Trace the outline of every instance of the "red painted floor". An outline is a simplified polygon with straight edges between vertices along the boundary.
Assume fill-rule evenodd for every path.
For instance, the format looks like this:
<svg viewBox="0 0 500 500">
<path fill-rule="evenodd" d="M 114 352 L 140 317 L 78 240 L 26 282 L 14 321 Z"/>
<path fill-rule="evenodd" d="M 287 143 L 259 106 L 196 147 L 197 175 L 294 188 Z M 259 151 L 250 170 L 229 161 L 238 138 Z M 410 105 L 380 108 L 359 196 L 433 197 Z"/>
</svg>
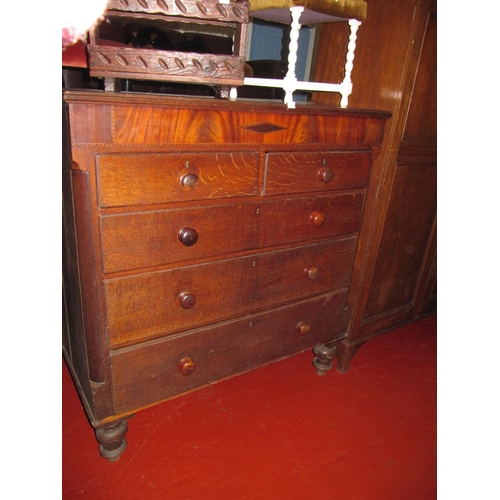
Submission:
<svg viewBox="0 0 500 500">
<path fill-rule="evenodd" d="M 343 375 L 332 369 L 324 378 L 317 376 L 311 364 L 312 354 L 308 352 L 211 386 L 140 412 L 129 421 L 128 447 L 118 462 L 111 463 L 100 457 L 92 428 L 88 423 L 67 369 L 63 362 L 63 437 L 62 441 L 63 479 L 62 490 L 64 499 L 93 499 L 146 500 L 150 499 L 209 500 L 297 499 L 304 500 L 423 500 L 436 498 L 437 466 L 436 439 L 436 316 L 434 315 L 378 337 L 363 346 L 352 360 L 350 371 Z"/>
</svg>

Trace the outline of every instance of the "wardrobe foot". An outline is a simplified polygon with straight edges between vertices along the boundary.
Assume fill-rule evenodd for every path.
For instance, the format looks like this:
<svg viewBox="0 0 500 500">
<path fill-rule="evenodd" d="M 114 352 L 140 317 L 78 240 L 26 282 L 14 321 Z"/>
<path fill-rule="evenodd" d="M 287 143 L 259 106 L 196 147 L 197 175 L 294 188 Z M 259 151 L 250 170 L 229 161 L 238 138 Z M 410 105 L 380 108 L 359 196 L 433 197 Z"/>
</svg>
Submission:
<svg viewBox="0 0 500 500">
<path fill-rule="evenodd" d="M 359 349 L 362 344 L 349 344 L 345 342 L 341 342 L 338 346 L 337 353 L 337 363 L 336 368 L 338 372 L 342 373 L 346 373 L 348 370 L 352 359 Z"/>
</svg>

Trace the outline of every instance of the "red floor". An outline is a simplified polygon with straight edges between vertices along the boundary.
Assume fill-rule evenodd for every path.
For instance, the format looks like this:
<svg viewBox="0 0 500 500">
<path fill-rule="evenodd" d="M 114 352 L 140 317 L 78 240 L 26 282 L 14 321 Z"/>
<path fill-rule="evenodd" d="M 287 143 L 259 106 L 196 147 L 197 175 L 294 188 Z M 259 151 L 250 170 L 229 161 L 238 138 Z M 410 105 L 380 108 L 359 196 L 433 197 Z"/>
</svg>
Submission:
<svg viewBox="0 0 500 500">
<path fill-rule="evenodd" d="M 139 412 L 129 422 L 128 447 L 118 462 L 111 463 L 100 457 L 92 428 L 88 423 L 66 367 L 63 362 L 63 431 L 62 448 L 63 498 L 138 500 L 156 499 L 207 500 L 299 499 L 304 500 L 423 500 L 436 498 L 436 316 L 434 315 L 373 339 L 362 347 L 352 361 L 350 371 L 343 375 L 332 369 L 324 378 L 317 376 L 311 364 L 311 353 L 307 352 Z"/>
</svg>

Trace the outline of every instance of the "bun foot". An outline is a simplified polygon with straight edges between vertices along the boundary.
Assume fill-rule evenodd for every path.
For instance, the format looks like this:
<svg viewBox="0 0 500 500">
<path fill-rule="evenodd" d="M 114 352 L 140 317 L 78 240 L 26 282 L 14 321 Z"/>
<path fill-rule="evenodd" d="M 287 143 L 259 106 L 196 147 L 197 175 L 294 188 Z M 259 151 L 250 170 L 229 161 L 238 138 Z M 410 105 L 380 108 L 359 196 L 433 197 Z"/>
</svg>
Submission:
<svg viewBox="0 0 500 500">
<path fill-rule="evenodd" d="M 321 376 L 325 375 L 327 371 L 331 369 L 333 365 L 332 359 L 336 356 L 337 352 L 337 347 L 336 345 L 329 347 L 324 344 L 319 344 L 313 348 L 313 353 L 315 354 L 315 358 L 313 360 L 313 364 L 317 370 L 317 374 Z"/>
<path fill-rule="evenodd" d="M 110 461 L 113 462 L 117 461 L 127 446 L 127 442 L 125 436 L 128 430 L 128 424 L 127 420 L 119 420 L 98 426 L 95 430 L 96 438 L 99 444 L 100 455 Z"/>
</svg>

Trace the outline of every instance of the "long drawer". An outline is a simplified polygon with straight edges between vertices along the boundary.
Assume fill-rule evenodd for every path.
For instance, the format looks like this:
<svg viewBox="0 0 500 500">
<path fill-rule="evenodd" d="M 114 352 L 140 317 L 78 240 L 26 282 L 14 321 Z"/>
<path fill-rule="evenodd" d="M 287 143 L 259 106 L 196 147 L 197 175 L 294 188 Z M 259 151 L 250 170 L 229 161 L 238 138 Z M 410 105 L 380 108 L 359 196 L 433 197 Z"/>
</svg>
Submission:
<svg viewBox="0 0 500 500">
<path fill-rule="evenodd" d="M 256 195 L 258 188 L 258 177 L 259 155 L 255 153 L 160 153 L 152 154 L 97 155 L 97 169 L 99 205 L 105 207 L 130 206 L 194 200 Z"/>
<path fill-rule="evenodd" d="M 126 412 L 202 386 L 248 370 L 260 365 L 301 352 L 319 343 L 334 339 L 344 334 L 347 326 L 346 290 L 271 311 L 246 317 L 210 328 L 196 330 L 191 332 L 114 351 L 111 356 L 115 413 Z"/>
<path fill-rule="evenodd" d="M 181 331 L 263 310 L 293 301 L 349 286 L 357 241 L 356 235 L 345 238 L 291 249 L 269 252 L 264 252 L 249 256 L 143 274 L 105 280 L 105 293 L 108 317 L 108 334 L 110 346 L 115 346 Z"/>
<path fill-rule="evenodd" d="M 102 272 L 107 273 L 159 266 L 291 243 L 303 242 L 357 232 L 361 222 L 364 192 L 359 191 L 325 196 L 223 204 L 122 214 L 102 215 L 100 220 L 103 255 Z"/>
<path fill-rule="evenodd" d="M 304 192 L 327 192 L 332 190 L 365 187 L 368 182 L 371 165 L 371 152 L 359 152 L 339 151 L 335 152 L 303 153 L 298 152 L 276 153 L 267 153 L 266 158 L 265 193 L 269 195 L 299 193 Z"/>
</svg>

